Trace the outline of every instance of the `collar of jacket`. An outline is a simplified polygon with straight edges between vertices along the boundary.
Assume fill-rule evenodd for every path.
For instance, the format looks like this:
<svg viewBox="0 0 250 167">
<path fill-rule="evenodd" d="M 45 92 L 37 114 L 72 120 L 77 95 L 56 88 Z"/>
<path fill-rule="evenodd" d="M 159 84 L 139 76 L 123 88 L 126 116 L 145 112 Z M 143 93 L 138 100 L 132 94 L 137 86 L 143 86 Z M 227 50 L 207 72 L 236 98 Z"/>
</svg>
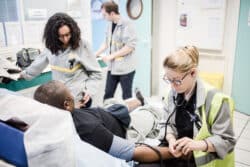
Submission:
<svg viewBox="0 0 250 167">
<path fill-rule="evenodd" d="M 121 26 L 124 22 L 124 20 L 121 16 L 117 24 L 117 26 Z"/>
<path fill-rule="evenodd" d="M 206 91 L 205 86 L 203 82 L 200 78 L 197 78 L 197 87 L 196 94 L 197 92 L 196 97 L 196 108 L 200 108 L 201 106 L 205 104 L 206 96 Z"/>
<path fill-rule="evenodd" d="M 202 80 L 198 77 L 196 83 L 197 83 L 196 92 L 196 108 L 198 108 L 205 104 L 206 95 L 206 91 L 205 86 Z M 174 91 L 174 95 L 175 97 L 177 96 L 177 92 Z"/>
</svg>

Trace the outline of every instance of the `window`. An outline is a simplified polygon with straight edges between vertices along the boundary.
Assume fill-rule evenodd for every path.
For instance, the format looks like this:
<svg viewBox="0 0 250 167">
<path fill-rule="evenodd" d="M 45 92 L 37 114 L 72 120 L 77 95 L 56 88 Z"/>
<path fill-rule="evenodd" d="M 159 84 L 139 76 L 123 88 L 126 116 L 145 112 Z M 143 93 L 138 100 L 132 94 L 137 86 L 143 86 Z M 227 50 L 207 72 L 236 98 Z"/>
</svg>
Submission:
<svg viewBox="0 0 250 167">
<path fill-rule="evenodd" d="M 6 46 L 20 43 L 24 40 L 22 40 L 21 32 L 21 28 L 18 15 L 18 9 L 17 0 L 0 0 L 0 46 Z M 18 36 L 16 38 L 15 35 L 17 32 Z M 15 31 L 14 32 L 14 33 L 11 32 Z"/>
</svg>

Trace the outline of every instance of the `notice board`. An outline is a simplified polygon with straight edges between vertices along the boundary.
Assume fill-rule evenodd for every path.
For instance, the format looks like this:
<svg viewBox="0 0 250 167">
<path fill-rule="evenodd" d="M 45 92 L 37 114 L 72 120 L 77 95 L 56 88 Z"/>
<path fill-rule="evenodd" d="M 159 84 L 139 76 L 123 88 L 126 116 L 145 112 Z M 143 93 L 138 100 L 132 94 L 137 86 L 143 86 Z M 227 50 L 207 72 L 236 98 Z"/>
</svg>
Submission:
<svg viewBox="0 0 250 167">
<path fill-rule="evenodd" d="M 176 31 L 176 46 L 194 45 L 201 49 L 214 50 L 222 50 L 223 46 L 224 27 L 225 23 L 226 5 L 226 0 L 177 0 L 177 8 Z"/>
</svg>

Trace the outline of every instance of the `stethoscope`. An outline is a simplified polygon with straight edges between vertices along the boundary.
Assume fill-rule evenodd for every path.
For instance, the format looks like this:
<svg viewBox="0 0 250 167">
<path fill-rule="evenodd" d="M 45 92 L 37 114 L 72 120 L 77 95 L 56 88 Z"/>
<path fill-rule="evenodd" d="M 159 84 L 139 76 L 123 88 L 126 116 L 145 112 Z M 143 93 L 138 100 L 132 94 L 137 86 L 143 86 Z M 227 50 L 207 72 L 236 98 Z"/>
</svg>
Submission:
<svg viewBox="0 0 250 167">
<path fill-rule="evenodd" d="M 175 106 L 173 111 L 169 114 L 168 118 L 165 124 L 165 129 L 164 136 L 161 142 L 164 143 L 168 142 L 166 140 L 167 126 L 170 125 L 170 120 L 175 112 L 176 112 L 178 107 L 184 106 L 184 108 L 187 103 L 187 101 L 183 98 L 181 101 L 177 100 L 177 97 L 173 96 L 173 102 Z M 191 111 L 185 110 L 189 116 L 190 118 L 190 122 L 196 123 L 195 124 L 198 130 L 201 128 L 201 122 L 200 118 L 195 112 L 193 113 L 189 112 Z M 164 109 L 167 113 L 168 111 L 166 107 L 165 106 Z M 193 104 L 194 109 L 196 108 L 196 104 Z M 173 126 L 176 126 L 174 123 Z"/>
</svg>

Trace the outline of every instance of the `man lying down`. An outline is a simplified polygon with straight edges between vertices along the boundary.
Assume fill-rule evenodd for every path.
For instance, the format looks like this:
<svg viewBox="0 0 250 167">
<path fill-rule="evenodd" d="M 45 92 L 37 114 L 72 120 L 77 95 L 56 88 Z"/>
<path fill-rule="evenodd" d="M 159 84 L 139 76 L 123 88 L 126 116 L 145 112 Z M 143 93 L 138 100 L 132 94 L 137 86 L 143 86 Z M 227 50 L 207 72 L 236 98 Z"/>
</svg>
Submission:
<svg viewBox="0 0 250 167">
<path fill-rule="evenodd" d="M 143 104 L 143 99 L 141 95 L 134 99 L 129 99 L 125 101 L 126 105 L 114 104 L 107 109 L 101 108 L 92 108 L 76 109 L 74 105 L 74 99 L 70 92 L 64 84 L 58 81 L 51 81 L 47 83 L 38 87 L 34 94 L 34 99 L 35 99 L 43 103 L 51 105 L 61 109 L 65 109 L 71 113 L 77 131 L 81 139 L 110 154 L 116 157 L 124 159 L 128 161 L 135 160 L 141 162 L 151 162 L 158 161 L 161 153 L 162 159 L 168 159 L 172 157 L 167 147 L 155 147 L 156 151 L 151 148 L 144 146 L 137 146 L 132 142 L 125 139 L 126 129 L 125 131 L 124 126 L 128 127 L 129 119 L 130 119 L 129 112 L 134 110 L 139 106 Z"/>
<path fill-rule="evenodd" d="M 75 130 L 70 112 L 61 111 L 55 108 L 38 102 L 32 99 L 21 96 L 18 96 L 0 89 L 0 104 L 1 108 L 0 117 L 1 120 L 7 120 L 11 118 L 16 117 L 30 125 L 29 128 L 24 134 L 24 144 L 29 167 L 51 167 L 49 166 L 58 167 L 89 167 L 87 166 L 96 167 L 109 167 L 113 166 L 118 167 L 128 167 L 127 163 L 123 160 L 117 159 L 86 143 L 81 141 Z M 4 157 L 0 158 L 4 160 Z"/>
</svg>

